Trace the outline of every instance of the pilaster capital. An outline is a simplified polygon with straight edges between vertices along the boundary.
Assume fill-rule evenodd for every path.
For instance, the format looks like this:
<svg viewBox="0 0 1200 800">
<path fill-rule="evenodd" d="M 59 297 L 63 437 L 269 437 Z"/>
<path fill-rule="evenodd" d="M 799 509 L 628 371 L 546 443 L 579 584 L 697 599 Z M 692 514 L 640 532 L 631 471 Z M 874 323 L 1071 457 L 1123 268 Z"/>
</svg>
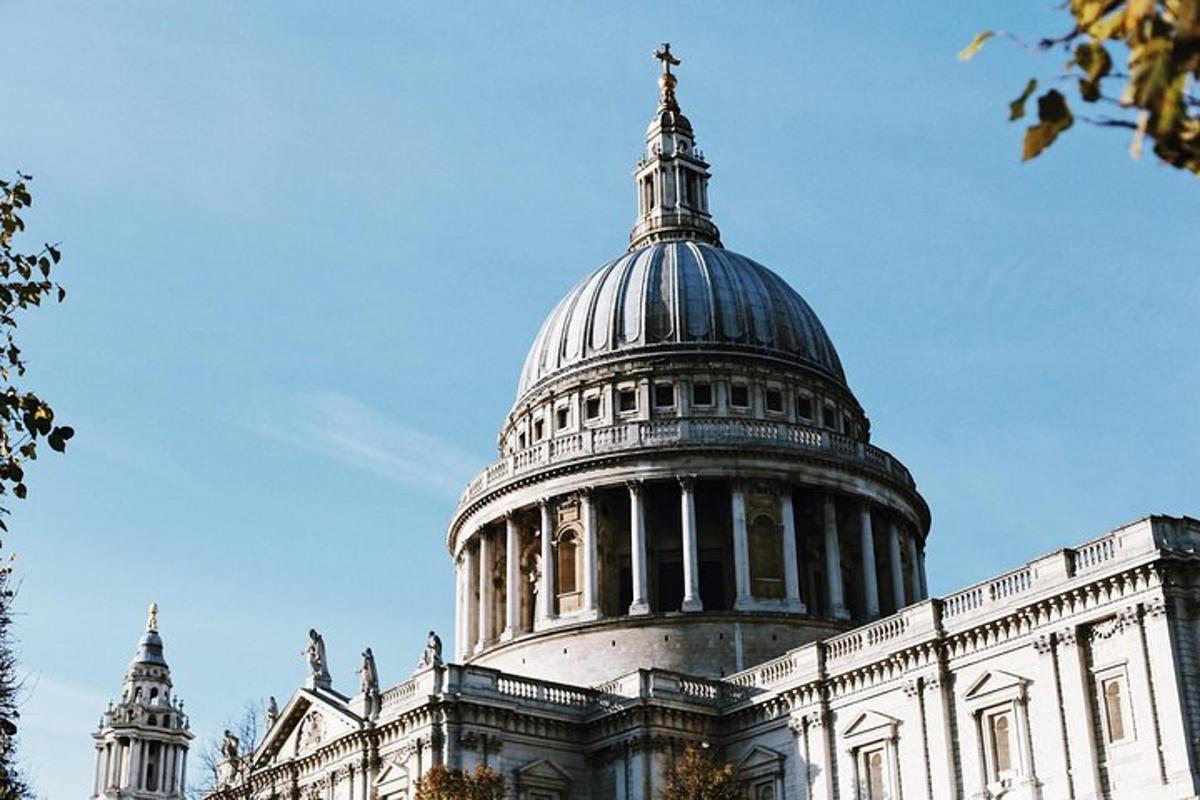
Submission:
<svg viewBox="0 0 1200 800">
<path fill-rule="evenodd" d="M 625 481 L 625 485 L 631 495 L 640 495 L 644 488 L 644 481 L 640 479 L 633 479 Z"/>
<path fill-rule="evenodd" d="M 1045 655 L 1051 653 L 1054 648 L 1054 639 L 1053 634 L 1042 634 L 1032 639 L 1032 645 L 1036 653 L 1040 655 Z"/>
<path fill-rule="evenodd" d="M 686 492 L 692 492 L 694 489 L 696 478 L 695 474 L 688 474 L 686 475 L 680 475 L 676 476 L 682 490 Z"/>
</svg>

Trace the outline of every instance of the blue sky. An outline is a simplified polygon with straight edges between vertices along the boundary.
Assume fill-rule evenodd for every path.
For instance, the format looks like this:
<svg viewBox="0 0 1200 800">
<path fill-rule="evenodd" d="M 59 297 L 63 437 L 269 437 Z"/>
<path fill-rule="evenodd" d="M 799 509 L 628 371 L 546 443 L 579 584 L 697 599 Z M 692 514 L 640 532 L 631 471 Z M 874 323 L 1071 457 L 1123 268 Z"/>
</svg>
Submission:
<svg viewBox="0 0 1200 800">
<path fill-rule="evenodd" d="M 1151 512 L 1199 514 L 1197 181 L 1153 163 L 1130 161 L 1122 133 L 1079 126 L 1035 164 L 1019 164 L 1020 127 L 1006 122 L 1007 104 L 1031 75 L 1053 76 L 1062 57 L 1037 58 L 997 41 L 969 65 L 954 56 L 979 28 L 1000 26 L 1034 37 L 1064 29 L 1057 3 L 750 4 L 632 4 L 0 3 L 7 48 L 0 170 L 35 174 L 31 241 L 62 240 L 68 303 L 31 316 L 23 332 L 33 383 L 79 431 L 67 458 L 46 458 L 30 471 L 31 498 L 15 506 L 6 543 L 19 551 L 21 652 L 30 690 L 24 713 L 23 753 L 36 784 L 49 800 L 80 796 L 91 785 L 93 725 L 117 688 L 153 599 L 178 687 L 202 738 L 253 699 L 288 696 L 304 676 L 300 652 L 310 625 L 325 632 L 336 684 L 353 687 L 357 653 L 373 646 L 385 684 L 408 676 L 430 627 L 450 633 L 453 582 L 443 534 L 460 485 L 491 459 L 524 355 L 546 311 L 586 271 L 623 251 L 635 208 L 630 172 L 656 99 L 654 46 L 669 39 L 681 58 L 679 97 L 715 170 L 710 199 L 726 245 L 777 270 L 808 299 L 831 333 L 879 443 L 909 465 L 934 513 L 929 559 L 931 589 L 941 593 Z"/>
</svg>

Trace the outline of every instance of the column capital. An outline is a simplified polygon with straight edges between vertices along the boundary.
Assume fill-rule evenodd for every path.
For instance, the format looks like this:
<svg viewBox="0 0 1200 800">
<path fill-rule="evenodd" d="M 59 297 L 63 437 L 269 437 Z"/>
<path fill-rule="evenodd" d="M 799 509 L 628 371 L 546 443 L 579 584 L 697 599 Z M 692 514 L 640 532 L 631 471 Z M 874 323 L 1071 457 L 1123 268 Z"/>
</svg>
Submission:
<svg viewBox="0 0 1200 800">
<path fill-rule="evenodd" d="M 640 494 L 644 488 L 645 481 L 641 479 L 631 479 L 625 481 L 625 485 L 630 492 L 636 494 Z"/>
<path fill-rule="evenodd" d="M 554 501 L 554 496 L 546 495 L 537 498 L 535 502 L 541 508 L 549 507 L 553 505 Z"/>
<path fill-rule="evenodd" d="M 681 488 L 686 491 L 690 491 L 694 489 L 695 483 L 697 478 L 695 474 L 688 474 L 684 475 L 680 475 L 676 476 Z"/>
</svg>

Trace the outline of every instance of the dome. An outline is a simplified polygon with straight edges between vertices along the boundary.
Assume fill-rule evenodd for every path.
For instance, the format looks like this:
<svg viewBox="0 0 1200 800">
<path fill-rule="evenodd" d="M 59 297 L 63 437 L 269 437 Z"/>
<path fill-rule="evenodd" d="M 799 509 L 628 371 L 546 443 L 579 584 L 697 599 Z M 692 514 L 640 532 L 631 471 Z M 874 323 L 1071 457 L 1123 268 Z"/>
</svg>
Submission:
<svg viewBox="0 0 1200 800">
<path fill-rule="evenodd" d="M 546 318 L 527 357 L 520 377 L 519 398 L 546 379 L 590 362 L 655 351 L 733 350 L 782 360 L 813 369 L 844 385 L 846 380 L 838 355 L 822 324 L 805 300 L 774 272 L 746 257 L 714 245 L 693 241 L 658 242 L 634 250 L 600 267 L 577 284 Z"/>
</svg>

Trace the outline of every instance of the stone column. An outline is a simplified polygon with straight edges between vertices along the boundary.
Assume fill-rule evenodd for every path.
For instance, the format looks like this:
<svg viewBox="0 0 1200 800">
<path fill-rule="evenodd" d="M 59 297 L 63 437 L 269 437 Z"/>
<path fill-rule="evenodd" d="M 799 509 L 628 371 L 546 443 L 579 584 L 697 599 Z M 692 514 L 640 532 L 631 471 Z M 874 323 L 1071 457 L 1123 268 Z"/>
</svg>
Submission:
<svg viewBox="0 0 1200 800">
<path fill-rule="evenodd" d="M 1062 689 L 1061 699 L 1064 716 L 1069 722 L 1067 726 L 1067 739 L 1071 762 L 1070 772 L 1075 798 L 1079 800 L 1093 800 L 1099 796 L 1100 787 L 1092 721 L 1093 717 L 1089 693 L 1091 676 L 1077 640 L 1077 627 L 1072 625 L 1057 633 L 1059 672 Z"/>
<path fill-rule="evenodd" d="M 922 593 L 920 585 L 918 556 L 915 533 L 907 536 L 907 546 L 909 557 L 909 563 L 910 567 L 909 574 L 912 598 L 914 602 L 926 599 Z"/>
<path fill-rule="evenodd" d="M 582 603 L 584 616 L 591 617 L 599 616 L 598 599 L 598 551 L 596 517 L 595 509 L 590 492 L 585 491 L 580 494 L 580 508 L 583 531 L 583 578 Z"/>
<path fill-rule="evenodd" d="M 734 481 L 731 487 L 731 507 L 736 594 L 734 608 L 740 610 L 749 609 L 754 605 L 751 589 L 750 559 L 747 527 L 745 493 L 744 485 L 738 481 Z"/>
<path fill-rule="evenodd" d="M 180 771 L 181 779 L 180 789 L 182 794 L 183 785 L 186 780 L 187 768 L 187 750 L 185 749 L 182 754 Z"/>
<path fill-rule="evenodd" d="M 920 587 L 920 595 L 922 599 L 927 599 L 929 595 L 927 580 L 925 561 L 925 550 L 923 546 L 919 549 L 918 558 L 918 564 L 917 573 L 919 577 Z"/>
<path fill-rule="evenodd" d="M 511 510 L 506 516 L 506 557 L 505 596 L 505 627 L 500 637 L 501 641 L 507 641 L 512 639 L 518 634 L 520 603 L 520 534 L 515 512 Z"/>
<path fill-rule="evenodd" d="M 806 793 L 801 795 L 806 800 L 834 800 L 835 794 L 834 772 L 833 767 L 834 751 L 830 741 L 830 731 L 827 724 L 828 713 L 822 706 L 802 714 L 796 723 L 804 730 L 800 735 L 807 751 L 804 766 Z"/>
<path fill-rule="evenodd" d="M 539 592 L 539 616 L 544 622 L 555 618 L 554 604 L 555 598 L 555 572 L 556 564 L 553 546 L 553 510 L 550 499 L 546 498 L 538 502 L 540 511 L 541 581 Z"/>
<path fill-rule="evenodd" d="M 679 477 L 681 492 L 681 517 L 684 587 L 684 595 L 680 610 L 687 612 L 701 611 L 703 607 L 699 587 L 699 565 L 694 492 L 694 476 Z"/>
<path fill-rule="evenodd" d="M 647 578 L 647 547 L 645 525 L 644 497 L 641 482 L 630 480 L 627 484 L 630 498 L 630 535 L 632 586 L 632 601 L 628 611 L 629 615 L 649 614 Z"/>
<path fill-rule="evenodd" d="M 478 618 L 478 634 L 474 652 L 479 653 L 491 643 L 492 635 L 492 617 L 494 586 L 492 576 L 492 548 L 489 535 L 486 529 L 481 529 L 478 536 L 479 540 L 478 561 L 479 597 Z"/>
<path fill-rule="evenodd" d="M 892 521 L 888 525 L 890 573 L 893 590 L 893 598 L 896 611 L 906 606 L 906 598 L 904 584 L 902 557 L 901 553 L 899 529 L 896 523 Z"/>
<path fill-rule="evenodd" d="M 463 638 L 458 642 L 459 660 L 464 661 L 471 655 L 479 637 L 479 604 L 476 600 L 475 593 L 480 584 L 479 552 L 477 547 L 468 542 L 464 547 L 465 571 L 462 613 L 463 617 Z"/>
<path fill-rule="evenodd" d="M 784 571 L 786 598 L 786 605 L 789 611 L 804 613 L 806 609 L 800 595 L 799 571 L 797 553 L 797 546 L 792 492 L 791 485 L 784 484 L 780 490 L 780 513 L 782 520 Z"/>
<path fill-rule="evenodd" d="M 823 509 L 825 565 L 829 611 L 830 615 L 837 619 L 849 619 L 849 613 L 845 603 L 841 566 L 840 544 L 835 501 L 831 494 L 824 497 Z"/>
<path fill-rule="evenodd" d="M 455 620 L 454 643 L 456 658 L 460 656 L 462 649 L 462 643 L 465 638 L 466 612 L 465 570 L 464 556 L 460 554 L 455 560 Z"/>
<path fill-rule="evenodd" d="M 868 619 L 873 619 L 879 617 L 880 611 L 874 544 L 874 537 L 871 516 L 870 505 L 864 501 L 860 510 L 860 530 L 862 579 L 864 594 L 865 614 Z"/>
</svg>

